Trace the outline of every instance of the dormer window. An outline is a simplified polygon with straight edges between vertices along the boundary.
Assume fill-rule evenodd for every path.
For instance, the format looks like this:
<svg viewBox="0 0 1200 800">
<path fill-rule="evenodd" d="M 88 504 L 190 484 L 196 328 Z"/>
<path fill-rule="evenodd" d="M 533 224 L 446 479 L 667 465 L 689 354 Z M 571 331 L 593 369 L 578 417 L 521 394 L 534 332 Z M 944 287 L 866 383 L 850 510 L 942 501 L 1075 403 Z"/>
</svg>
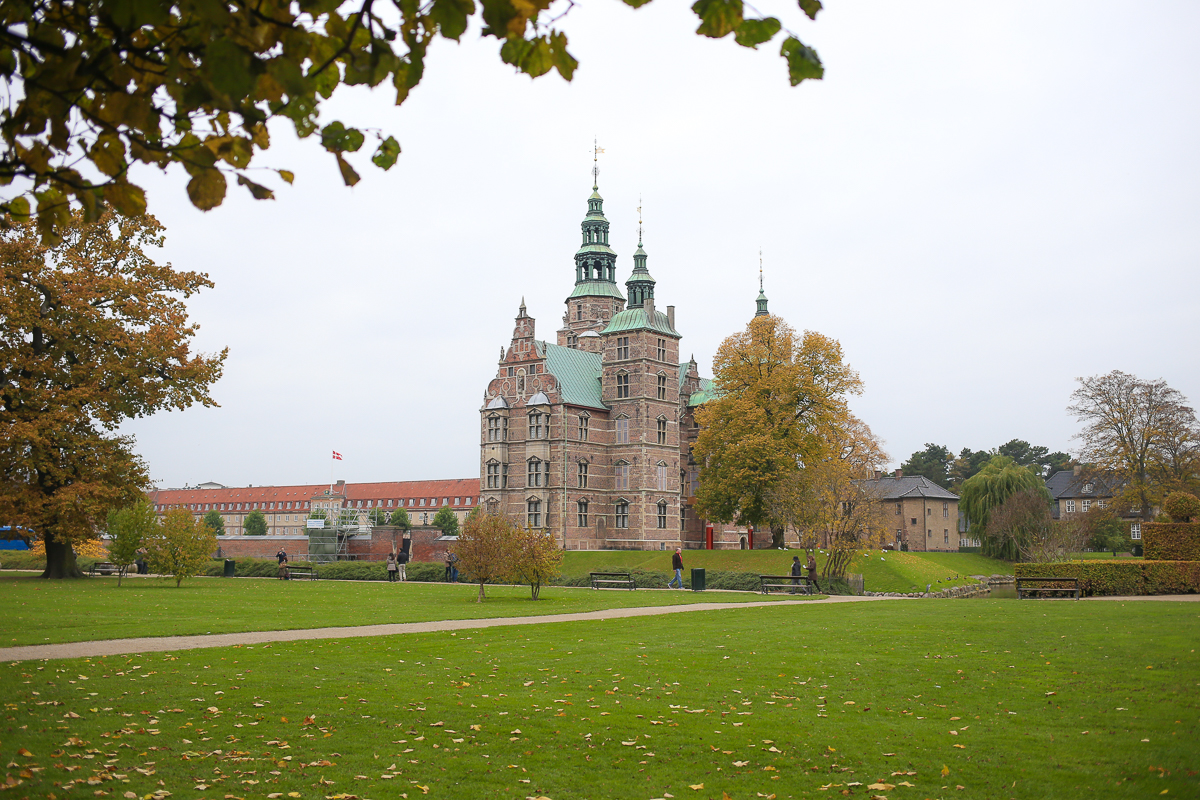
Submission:
<svg viewBox="0 0 1200 800">
<path fill-rule="evenodd" d="M 1081 491 L 1085 494 L 1091 494 L 1094 490 L 1093 484 L 1089 483 L 1085 483 Z"/>
</svg>

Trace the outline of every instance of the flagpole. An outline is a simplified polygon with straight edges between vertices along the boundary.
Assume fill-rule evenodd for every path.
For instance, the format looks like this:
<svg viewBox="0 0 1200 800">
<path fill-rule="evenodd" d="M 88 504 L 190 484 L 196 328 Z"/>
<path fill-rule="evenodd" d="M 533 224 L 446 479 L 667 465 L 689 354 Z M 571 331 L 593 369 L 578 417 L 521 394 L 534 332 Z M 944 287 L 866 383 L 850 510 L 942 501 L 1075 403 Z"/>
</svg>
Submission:
<svg viewBox="0 0 1200 800">
<path fill-rule="evenodd" d="M 334 467 L 333 463 L 334 459 L 331 454 L 331 460 L 330 462 L 331 466 L 330 475 L 329 489 L 329 493 L 332 494 L 333 483 Z M 334 452 L 331 447 L 331 453 Z"/>
</svg>

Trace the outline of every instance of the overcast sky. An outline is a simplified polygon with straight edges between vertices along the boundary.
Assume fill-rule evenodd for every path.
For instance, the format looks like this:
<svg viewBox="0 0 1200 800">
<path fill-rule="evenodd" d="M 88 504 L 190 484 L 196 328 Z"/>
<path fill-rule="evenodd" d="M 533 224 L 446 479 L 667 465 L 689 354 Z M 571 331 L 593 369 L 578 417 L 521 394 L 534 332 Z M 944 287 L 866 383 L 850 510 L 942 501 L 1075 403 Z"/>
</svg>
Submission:
<svg viewBox="0 0 1200 800">
<path fill-rule="evenodd" d="M 237 190 L 216 210 L 202 214 L 186 203 L 185 176 L 142 173 L 153 211 L 168 228 L 163 261 L 209 273 L 217 286 L 189 302 L 200 351 L 231 348 L 224 376 L 211 390 L 220 407 L 159 414 L 127 425 L 159 486 L 315 483 L 330 480 L 330 450 L 342 452 L 333 477 L 357 482 L 477 476 L 480 404 L 523 296 L 545 340 L 560 327 L 591 181 L 593 135 L 602 146 L 600 183 L 622 286 L 632 266 L 640 194 L 657 306 L 676 305 L 682 347 L 709 376 L 715 348 L 753 315 L 761 246 L 771 311 L 795 326 L 837 338 L 866 385 L 855 411 L 883 438 L 896 466 L 926 442 L 987 450 L 1015 437 L 1069 451 L 1078 426 L 1065 410 L 1076 378 L 1117 369 L 1165 381 L 1200 403 L 1200 47 L 1200 3 L 916 3 L 832 1 L 814 24 L 783 2 L 776 12 L 822 55 L 826 80 L 789 87 L 777 43 L 757 52 L 696 36 L 688 4 L 657 0 L 635 12 L 616 0 L 591 0 L 571 10 L 565 25 L 581 67 L 570 85 L 553 74 L 533 81 L 499 62 L 497 42 L 472 34 L 434 46 L 423 81 L 401 109 L 390 91 L 340 91 L 323 116 L 395 134 L 404 151 L 387 174 L 356 158 L 363 181 L 349 190 L 316 140 L 300 142 L 281 124 L 261 165 L 293 169 L 297 180 L 272 202 L 255 202 Z"/>
</svg>

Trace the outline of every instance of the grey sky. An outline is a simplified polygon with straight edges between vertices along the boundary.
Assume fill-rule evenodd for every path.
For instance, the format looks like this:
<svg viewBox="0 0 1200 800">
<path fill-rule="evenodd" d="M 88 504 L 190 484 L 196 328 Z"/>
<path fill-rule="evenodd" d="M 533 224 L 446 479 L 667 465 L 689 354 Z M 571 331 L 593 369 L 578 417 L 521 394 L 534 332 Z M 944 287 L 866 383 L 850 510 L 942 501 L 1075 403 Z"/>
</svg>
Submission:
<svg viewBox="0 0 1200 800">
<path fill-rule="evenodd" d="M 218 285 L 190 303 L 201 350 L 232 349 L 224 377 L 212 390 L 221 407 L 163 414 L 126 425 L 163 487 L 214 480 L 231 485 L 319 482 L 330 478 L 330 449 L 343 453 L 335 477 L 364 482 L 477 475 L 479 405 L 523 295 L 541 338 L 553 338 L 574 280 L 573 257 L 589 191 L 592 135 L 602 145 L 600 184 L 622 284 L 632 266 L 640 192 L 657 305 L 676 305 L 683 354 L 694 353 L 706 375 L 718 343 L 753 315 L 760 245 L 772 310 L 794 325 L 838 338 L 867 388 L 853 407 L 883 439 L 896 465 L 927 441 L 982 450 L 1015 438 L 1068 450 L 1077 426 L 1065 410 L 1076 377 L 1118 369 L 1167 382 L 1200 403 L 1198 268 L 1200 240 L 1200 6 L 1193 2 L 1012 4 L 835 2 L 812 24 L 784 3 L 779 12 L 826 63 L 826 80 L 789 88 L 776 44 L 757 52 L 697 37 L 687 6 L 659 0 L 634 12 L 615 0 L 593 0 L 572 10 L 566 26 L 581 67 L 571 85 L 552 75 L 532 82 L 499 62 L 495 41 L 437 42 L 422 85 L 396 110 L 389 91 L 340 93 L 325 115 L 397 135 L 405 152 L 388 174 L 357 158 L 363 182 L 348 190 L 315 140 L 300 143 L 280 124 L 263 164 L 293 169 L 298 179 L 273 202 L 254 202 L 235 190 L 220 209 L 204 214 L 187 205 L 183 177 L 142 175 L 169 240 L 162 260 L 208 272 Z"/>
</svg>

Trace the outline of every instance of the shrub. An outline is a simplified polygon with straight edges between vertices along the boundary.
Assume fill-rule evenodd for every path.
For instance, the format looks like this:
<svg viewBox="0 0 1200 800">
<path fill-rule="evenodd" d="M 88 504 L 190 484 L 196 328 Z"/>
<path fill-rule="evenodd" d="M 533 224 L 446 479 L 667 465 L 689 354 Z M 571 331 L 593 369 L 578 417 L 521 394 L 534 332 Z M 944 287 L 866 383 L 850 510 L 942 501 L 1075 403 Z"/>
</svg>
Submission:
<svg viewBox="0 0 1200 800">
<path fill-rule="evenodd" d="M 1144 549 L 1144 557 L 1149 560 L 1200 561 L 1200 521 L 1190 523 L 1143 523 L 1142 528 L 1142 541 Z"/>
<path fill-rule="evenodd" d="M 1103 560 L 1090 560 L 1045 564 L 1020 563 L 1013 566 L 1016 577 L 1078 577 L 1081 594 L 1087 596 L 1127 596 L 1194 593 L 1200 591 L 1200 562 L 1132 560 L 1119 561 Z"/>
<path fill-rule="evenodd" d="M 1171 517 L 1172 521 L 1184 523 L 1193 521 L 1200 517 L 1200 500 L 1194 495 L 1184 492 L 1174 492 L 1167 495 L 1162 504 L 1163 511 Z"/>
</svg>

